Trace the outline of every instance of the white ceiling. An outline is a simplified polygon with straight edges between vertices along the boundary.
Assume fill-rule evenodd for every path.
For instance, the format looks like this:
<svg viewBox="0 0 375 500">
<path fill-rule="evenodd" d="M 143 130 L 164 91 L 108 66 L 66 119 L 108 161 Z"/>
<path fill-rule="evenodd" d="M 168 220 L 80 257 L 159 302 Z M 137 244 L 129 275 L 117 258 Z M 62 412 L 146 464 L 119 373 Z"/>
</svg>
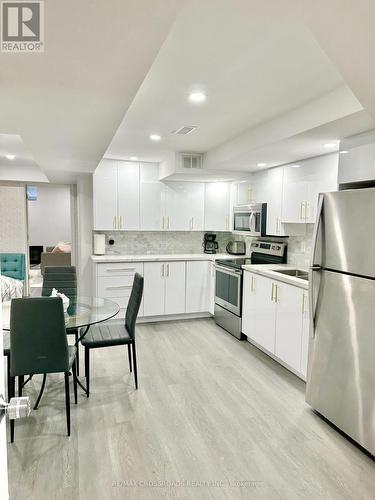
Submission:
<svg viewBox="0 0 375 500">
<path fill-rule="evenodd" d="M 146 161 L 160 161 L 170 151 L 190 151 L 201 152 L 214 151 L 247 131 L 253 131 L 265 126 L 276 129 L 278 139 L 261 135 L 248 147 L 246 153 L 240 150 L 228 161 L 223 162 L 220 155 L 207 155 L 216 160 L 210 163 L 209 168 L 246 169 L 256 156 L 252 152 L 270 144 L 270 156 L 288 161 L 286 152 L 295 142 L 285 142 L 285 147 L 279 141 L 306 131 L 307 115 L 301 112 L 299 128 L 291 130 L 287 122 L 280 128 L 280 117 L 305 107 L 311 103 L 344 89 L 345 97 L 336 108 L 336 114 L 326 113 L 327 99 L 318 120 L 314 109 L 315 120 L 311 128 L 362 110 L 362 106 L 346 86 L 344 80 L 320 47 L 307 27 L 301 21 L 298 13 L 286 2 L 273 1 L 261 2 L 253 0 L 204 0 L 189 0 L 182 10 L 122 122 L 106 153 L 107 157 L 129 159 L 132 155 Z M 321 154 L 325 151 L 305 135 L 305 149 L 300 143 L 296 151 L 290 150 L 291 162 L 297 155 Z M 200 105 L 192 105 L 187 98 L 188 92 L 202 90 L 207 93 L 207 101 Z M 193 125 L 199 127 L 187 136 L 174 136 L 170 132 L 184 125 Z M 374 125 L 367 116 L 357 120 L 360 132 Z M 163 140 L 155 144 L 149 140 L 150 133 L 159 133 Z M 342 135 L 331 126 L 330 132 L 335 138 Z M 280 153 L 276 151 L 276 142 L 280 143 Z"/>
<path fill-rule="evenodd" d="M 0 54 L 0 133 L 20 135 L 38 163 L 51 179 L 64 173 L 90 172 L 96 167 L 151 65 L 174 20 L 183 0 L 78 0 L 45 2 L 45 52 L 40 54 Z"/>
</svg>

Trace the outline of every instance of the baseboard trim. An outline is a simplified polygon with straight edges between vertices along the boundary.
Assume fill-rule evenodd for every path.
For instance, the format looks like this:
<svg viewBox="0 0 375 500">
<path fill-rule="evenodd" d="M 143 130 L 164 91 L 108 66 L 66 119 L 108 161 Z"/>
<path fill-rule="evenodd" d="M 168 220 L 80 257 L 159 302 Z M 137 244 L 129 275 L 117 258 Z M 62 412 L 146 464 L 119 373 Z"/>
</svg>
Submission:
<svg viewBox="0 0 375 500">
<path fill-rule="evenodd" d="M 209 313 L 205 312 L 203 313 L 189 313 L 169 315 L 163 315 L 144 317 L 138 317 L 137 322 L 139 324 L 144 323 L 159 322 L 170 321 L 181 320 L 194 319 L 214 317 Z"/>
</svg>

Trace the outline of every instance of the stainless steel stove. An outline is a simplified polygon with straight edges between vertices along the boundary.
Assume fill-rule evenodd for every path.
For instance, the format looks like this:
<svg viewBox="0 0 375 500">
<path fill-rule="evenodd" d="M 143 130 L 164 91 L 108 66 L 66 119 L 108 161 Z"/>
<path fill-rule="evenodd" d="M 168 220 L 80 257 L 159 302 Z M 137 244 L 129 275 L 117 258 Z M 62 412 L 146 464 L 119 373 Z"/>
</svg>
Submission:
<svg viewBox="0 0 375 500">
<path fill-rule="evenodd" d="M 242 326 L 242 289 L 243 273 L 242 266 L 249 264 L 277 264 L 286 263 L 287 257 L 287 243 L 259 241 L 254 241 L 251 245 L 251 255 L 247 258 L 238 258 L 218 259 L 215 263 L 216 272 L 215 301 L 214 319 L 217 324 L 239 339 L 245 338 L 241 332 Z"/>
</svg>

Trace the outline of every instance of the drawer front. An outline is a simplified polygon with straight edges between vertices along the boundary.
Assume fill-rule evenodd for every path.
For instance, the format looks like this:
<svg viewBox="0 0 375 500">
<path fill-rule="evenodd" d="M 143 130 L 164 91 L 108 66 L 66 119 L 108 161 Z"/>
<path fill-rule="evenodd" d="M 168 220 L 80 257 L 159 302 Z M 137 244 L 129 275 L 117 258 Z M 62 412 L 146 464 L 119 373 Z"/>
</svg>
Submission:
<svg viewBox="0 0 375 500">
<path fill-rule="evenodd" d="M 97 277 L 97 296 L 107 298 L 116 297 L 130 297 L 130 295 L 134 278 L 134 274 L 130 276 L 123 276 L 101 277 Z"/>
<path fill-rule="evenodd" d="M 101 263 L 96 265 L 96 270 L 97 269 L 96 273 L 98 277 L 128 276 L 132 278 L 136 272 L 143 275 L 143 263 L 136 263 L 130 262 L 128 263 Z"/>
</svg>

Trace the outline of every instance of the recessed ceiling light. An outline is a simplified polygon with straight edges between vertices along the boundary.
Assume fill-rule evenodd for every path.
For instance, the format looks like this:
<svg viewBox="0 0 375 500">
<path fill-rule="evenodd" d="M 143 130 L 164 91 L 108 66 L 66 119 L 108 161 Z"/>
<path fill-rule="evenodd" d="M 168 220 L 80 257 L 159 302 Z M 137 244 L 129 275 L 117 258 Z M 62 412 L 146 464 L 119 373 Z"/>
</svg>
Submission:
<svg viewBox="0 0 375 500">
<path fill-rule="evenodd" d="M 338 153 L 342 154 L 348 154 L 349 151 L 345 150 L 343 150 Z"/>
<path fill-rule="evenodd" d="M 261 162 L 256 164 L 258 165 L 257 166 L 259 167 L 263 167 L 267 166 L 267 163 Z"/>
<path fill-rule="evenodd" d="M 205 101 L 206 99 L 206 95 L 202 92 L 192 92 L 194 93 L 190 93 L 189 96 L 188 95 L 190 101 L 196 103 L 201 103 Z"/>
<path fill-rule="evenodd" d="M 130 159 L 132 161 L 137 161 L 138 157 L 134 156 L 131 156 Z"/>
<path fill-rule="evenodd" d="M 332 148 L 337 146 L 337 144 L 335 143 L 328 143 L 324 144 L 324 147 L 327 148 Z"/>
<path fill-rule="evenodd" d="M 289 166 L 292 168 L 300 168 L 300 165 L 296 164 L 294 164 Z"/>
<path fill-rule="evenodd" d="M 13 154 L 8 154 L 6 155 L 5 155 L 8 160 L 13 160 L 15 159 L 15 155 Z"/>
<path fill-rule="evenodd" d="M 161 136 L 158 134 L 151 134 L 150 137 L 151 140 L 155 141 L 159 141 L 161 140 Z"/>
</svg>

